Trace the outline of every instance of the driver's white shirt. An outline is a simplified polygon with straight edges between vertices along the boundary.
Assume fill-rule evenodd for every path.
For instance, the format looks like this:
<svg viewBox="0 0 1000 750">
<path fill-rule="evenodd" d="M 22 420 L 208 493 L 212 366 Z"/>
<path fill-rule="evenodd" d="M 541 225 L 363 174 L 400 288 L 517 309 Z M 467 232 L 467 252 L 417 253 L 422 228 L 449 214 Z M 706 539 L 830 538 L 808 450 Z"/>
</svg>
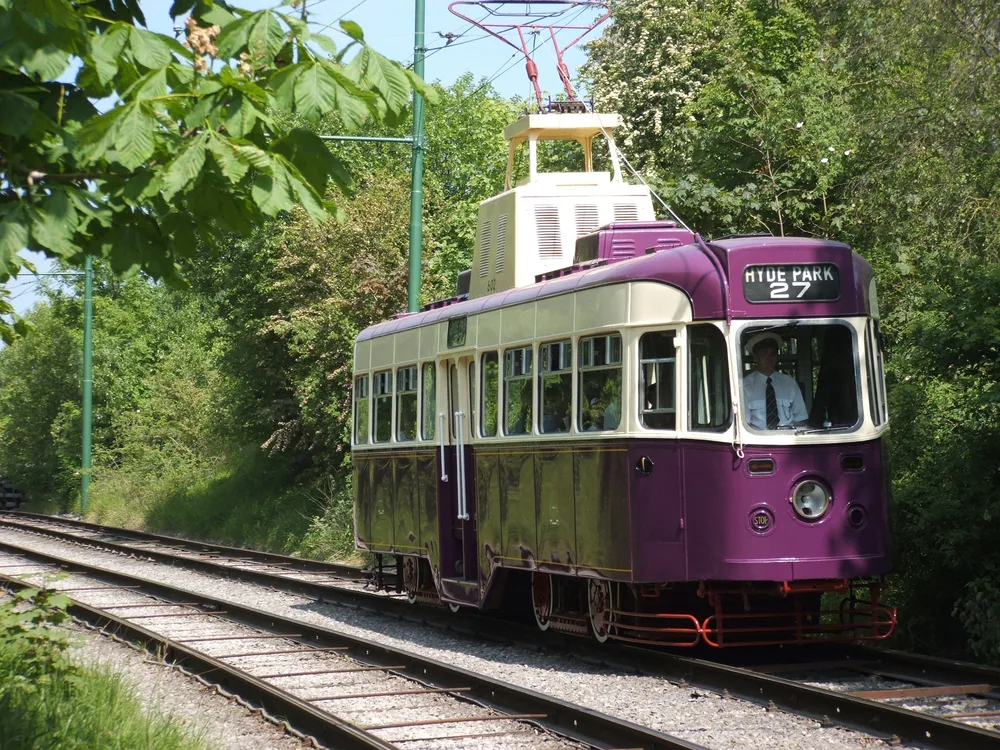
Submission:
<svg viewBox="0 0 1000 750">
<path fill-rule="evenodd" d="M 797 422 L 806 421 L 808 415 L 800 389 L 794 378 L 776 371 L 771 376 L 778 408 L 779 427 L 790 426 Z M 756 370 L 743 377 L 743 392 L 747 423 L 753 428 L 763 430 L 767 429 L 766 418 L 766 395 L 767 377 Z"/>
</svg>

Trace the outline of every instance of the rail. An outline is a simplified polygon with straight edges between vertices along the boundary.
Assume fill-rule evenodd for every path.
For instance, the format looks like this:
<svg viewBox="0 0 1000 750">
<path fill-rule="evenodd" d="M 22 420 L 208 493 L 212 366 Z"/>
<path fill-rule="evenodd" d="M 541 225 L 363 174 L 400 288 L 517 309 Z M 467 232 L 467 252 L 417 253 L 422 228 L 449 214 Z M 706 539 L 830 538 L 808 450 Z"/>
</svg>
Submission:
<svg viewBox="0 0 1000 750">
<path fill-rule="evenodd" d="M 308 584 L 275 575 L 224 568 L 229 574 L 269 586 L 428 625 L 473 633 L 478 637 L 536 647 L 540 645 L 572 651 L 576 657 L 627 672 L 657 676 L 674 683 L 689 684 L 783 710 L 920 747 L 954 750 L 1000 748 L 1000 733 L 959 723 L 961 716 L 937 717 L 867 698 L 816 687 L 782 676 L 780 671 L 722 663 L 718 660 L 694 658 L 644 647 L 608 643 L 598 647 L 592 641 L 519 627 L 516 623 L 468 614 L 456 619 L 442 607 L 403 605 L 397 598 L 327 585 Z M 833 659 L 843 668 L 853 668 L 863 661 L 878 661 L 883 673 L 920 685 L 1000 686 L 1000 669 L 868 647 L 844 646 L 831 652 L 832 644 L 804 651 L 799 669 L 817 668 Z M 127 554 L 139 554 L 204 571 L 214 564 L 117 545 Z M 57 538 L 73 538 L 69 533 L 31 529 L 37 533 L 51 534 Z M 11 514 L 0 514 L 0 524 L 17 525 Z M 753 650 L 756 654 L 791 653 L 788 648 L 779 651 Z M 77 537 L 76 543 L 93 544 L 92 540 Z"/>
</svg>

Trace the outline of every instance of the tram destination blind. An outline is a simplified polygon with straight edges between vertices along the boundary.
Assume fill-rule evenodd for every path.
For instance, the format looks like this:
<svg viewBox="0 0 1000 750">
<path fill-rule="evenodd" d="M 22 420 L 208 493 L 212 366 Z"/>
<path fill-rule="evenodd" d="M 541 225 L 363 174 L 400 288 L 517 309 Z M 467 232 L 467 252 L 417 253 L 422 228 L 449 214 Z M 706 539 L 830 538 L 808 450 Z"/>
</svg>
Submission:
<svg viewBox="0 0 1000 750">
<path fill-rule="evenodd" d="M 772 264 L 747 266 L 743 273 L 743 286 L 745 298 L 751 303 L 786 302 L 834 301 L 840 298 L 839 268 L 833 263 L 812 263 L 810 264 Z"/>
</svg>

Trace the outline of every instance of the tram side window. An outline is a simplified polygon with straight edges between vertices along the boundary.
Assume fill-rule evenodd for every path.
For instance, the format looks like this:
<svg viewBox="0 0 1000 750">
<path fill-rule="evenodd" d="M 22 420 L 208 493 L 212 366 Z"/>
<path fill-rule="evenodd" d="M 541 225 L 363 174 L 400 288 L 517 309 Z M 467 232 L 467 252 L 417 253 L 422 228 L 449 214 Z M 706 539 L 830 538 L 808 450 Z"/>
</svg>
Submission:
<svg viewBox="0 0 1000 750">
<path fill-rule="evenodd" d="M 355 378 L 354 397 L 355 443 L 361 445 L 368 443 L 369 411 L 368 375 Z"/>
<path fill-rule="evenodd" d="M 385 371 L 374 374 L 374 443 L 390 443 L 392 430 L 391 426 L 392 412 L 392 371 Z"/>
<path fill-rule="evenodd" d="M 539 375 L 540 423 L 540 432 L 547 434 L 568 432 L 571 424 L 572 398 L 572 357 L 571 340 L 542 344 L 540 350 L 541 371 Z"/>
<path fill-rule="evenodd" d="M 642 425 L 649 429 L 670 430 L 676 429 L 675 381 L 676 377 L 676 354 L 674 341 L 675 331 L 669 330 L 646 333 L 640 339 L 640 371 L 639 394 L 641 407 L 640 418 Z"/>
<path fill-rule="evenodd" d="M 869 399 L 869 406 L 873 421 L 876 426 L 881 425 L 883 421 L 883 398 L 880 386 L 879 361 L 879 355 L 878 348 L 874 333 L 873 321 L 869 320 L 866 331 L 867 380 Z"/>
<path fill-rule="evenodd" d="M 713 431 L 724 431 L 731 423 L 731 402 L 729 384 L 726 341 L 724 335 L 715 326 L 701 325 L 688 328 L 689 380 L 690 405 L 689 420 L 690 430 Z"/>
<path fill-rule="evenodd" d="M 886 394 L 886 387 L 884 369 L 884 349 L 882 343 L 882 337 L 878 320 L 872 320 L 873 332 L 873 344 L 876 351 L 877 360 L 878 380 L 879 392 L 881 397 L 882 407 L 882 421 L 886 422 L 889 418 Z"/>
<path fill-rule="evenodd" d="M 397 369 L 397 429 L 396 440 L 402 442 L 415 440 L 417 433 L 417 366 L 411 366 Z"/>
<path fill-rule="evenodd" d="M 434 440 L 435 432 L 437 417 L 436 408 L 436 368 L 434 363 L 424 363 L 422 370 L 422 414 L 421 435 L 424 440 Z"/>
<path fill-rule="evenodd" d="M 476 404 L 475 397 L 475 365 L 473 361 L 468 362 L 468 401 L 470 405 L 469 414 L 469 431 L 470 435 L 475 435 L 476 410 L 473 405 Z"/>
<path fill-rule="evenodd" d="M 579 430 L 584 431 L 601 431 L 617 429 L 621 420 L 622 390 L 622 341 L 619 333 L 581 339 L 579 346 Z"/>
<path fill-rule="evenodd" d="M 510 435 L 530 434 L 532 422 L 532 347 L 505 350 L 504 357 L 504 434 Z"/>
<path fill-rule="evenodd" d="M 482 437 L 496 437 L 498 427 L 498 414 L 497 403 L 499 387 L 499 361 L 497 352 L 486 352 L 481 359 L 482 382 L 480 390 L 481 401 L 480 406 L 480 428 Z"/>
</svg>

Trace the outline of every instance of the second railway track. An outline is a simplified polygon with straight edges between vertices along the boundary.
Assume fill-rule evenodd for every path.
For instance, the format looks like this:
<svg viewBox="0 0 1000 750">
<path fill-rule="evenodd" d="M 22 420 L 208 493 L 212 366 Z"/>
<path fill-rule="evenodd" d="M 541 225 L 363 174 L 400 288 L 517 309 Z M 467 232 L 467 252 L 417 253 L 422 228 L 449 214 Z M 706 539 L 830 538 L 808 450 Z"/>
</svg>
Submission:
<svg viewBox="0 0 1000 750">
<path fill-rule="evenodd" d="M 420 747 L 454 747 L 454 741 L 491 740 L 491 747 L 554 750 L 558 748 L 647 748 L 651 750 L 704 750 L 702 746 L 420 656 L 251 608 L 140 578 L 2 543 L 0 548 L 5 574 L 1 577 L 9 588 L 45 584 L 76 598 L 70 613 L 150 648 L 254 702 L 330 747 L 390 749 L 420 743 Z M 468 726 L 489 727 L 489 731 L 467 731 Z M 70 578 L 53 579 L 55 573 L 70 573 Z M 533 733 L 531 724 L 544 731 Z"/>
<path fill-rule="evenodd" d="M 1000 683 L 1000 670 L 969 664 L 862 647 L 827 647 L 809 651 L 777 651 L 768 663 L 747 667 L 670 653 L 619 646 L 597 648 L 586 640 L 537 634 L 514 624 L 481 617 L 459 618 L 438 607 L 408 606 L 394 598 L 363 591 L 359 585 L 369 574 L 356 569 L 350 571 L 314 570 L 309 573 L 330 576 L 321 583 L 303 579 L 296 567 L 322 564 L 274 556 L 266 561 L 251 552 L 143 534 L 138 546 L 130 538 L 134 533 L 44 517 L 6 514 L 0 520 L 6 525 L 123 554 L 137 555 L 312 597 L 457 630 L 468 630 L 497 640 L 573 651 L 577 657 L 628 672 L 659 676 L 679 685 L 688 684 L 817 719 L 824 725 L 840 725 L 873 734 L 893 743 L 936 748 L 1000 748 L 1000 732 L 966 723 L 989 719 L 993 691 Z M 926 701 L 933 696 L 967 695 L 977 710 L 949 711 Z M 896 691 L 873 693 L 844 675 L 877 677 L 883 681 L 875 689 Z M 163 549 L 164 540 L 169 548 L 183 546 L 183 552 Z M 84 536 L 68 530 L 71 525 L 83 530 Z"/>
</svg>

